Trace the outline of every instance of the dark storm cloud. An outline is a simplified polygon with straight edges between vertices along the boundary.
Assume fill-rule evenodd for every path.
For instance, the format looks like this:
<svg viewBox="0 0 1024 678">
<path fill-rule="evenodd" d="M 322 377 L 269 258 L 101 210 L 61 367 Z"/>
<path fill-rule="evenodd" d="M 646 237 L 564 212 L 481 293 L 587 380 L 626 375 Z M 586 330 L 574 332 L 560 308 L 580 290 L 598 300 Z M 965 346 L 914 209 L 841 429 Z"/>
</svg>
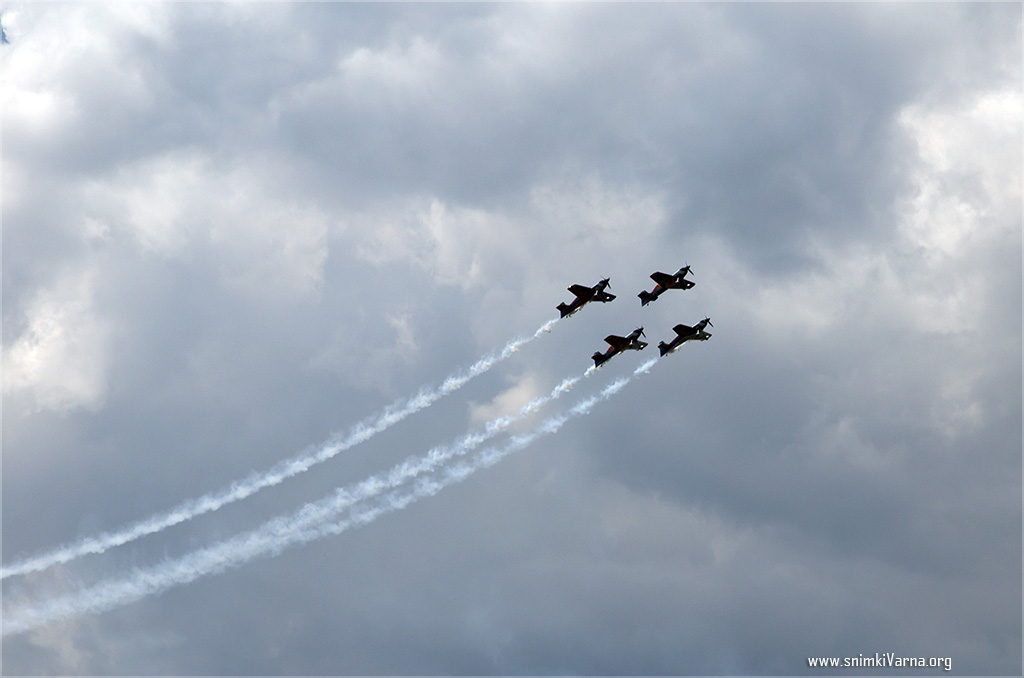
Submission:
<svg viewBox="0 0 1024 678">
<path fill-rule="evenodd" d="M 5 604 L 74 589 L 211 544 L 454 436 L 583 370 L 604 336 L 644 324 L 653 349 L 675 323 L 713 317 L 713 340 L 683 347 L 590 416 L 450 490 L 377 523 L 103 614 L 4 639 L 4 672 L 121 674 L 516 673 L 802 673 L 808 656 L 886 652 L 953 657 L 954 673 L 1020 672 L 1020 6 L 1010 5 L 395 5 L 301 3 L 292 5 L 20 6 L 4 12 L 6 99 L 4 134 L 4 562 L 148 516 L 294 454 L 550 319 L 568 284 L 611 276 L 618 301 L 585 309 L 458 394 L 310 475 L 102 557 L 4 584 Z M 698 286 L 640 309 L 635 296 L 655 269 L 671 271 L 691 263 Z M 579 386 L 582 396 L 638 364 L 627 353 Z"/>
</svg>

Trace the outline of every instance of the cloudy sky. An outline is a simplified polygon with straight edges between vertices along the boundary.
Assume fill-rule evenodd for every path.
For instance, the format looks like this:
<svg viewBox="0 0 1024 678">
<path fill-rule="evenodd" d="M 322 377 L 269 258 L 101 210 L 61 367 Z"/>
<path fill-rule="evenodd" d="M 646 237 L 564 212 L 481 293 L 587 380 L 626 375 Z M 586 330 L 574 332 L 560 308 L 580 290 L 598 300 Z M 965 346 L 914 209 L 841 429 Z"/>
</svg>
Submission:
<svg viewBox="0 0 1024 678">
<path fill-rule="evenodd" d="M 803 674 L 810 656 L 951 658 L 952 674 L 1021 673 L 1021 6 L 1017 4 L 5 4 L 3 59 L 3 567 L 147 520 L 317 449 L 468 368 L 520 336 L 530 340 L 460 388 L 296 477 L 116 547 L 3 579 L 4 674 Z M 644 325 L 650 348 L 621 356 L 476 449 L 501 448 L 623 377 L 630 382 L 554 432 L 399 511 L 367 513 L 426 492 L 411 482 L 299 526 L 287 520 L 304 506 L 511 413 L 585 370 L 606 336 Z M 227 564 L 92 607 L 82 602 L 226 549 Z M 589 285 L 610 276 L 617 301 L 592 305 L 534 337 L 574 282 Z M 691 344 L 632 377 L 679 324 L 709 316 L 713 339 Z M 635 294 L 687 263 L 697 286 L 641 307 Z M 279 516 L 274 540 L 241 556 L 233 545 Z M 324 538 L 295 537 L 352 519 L 366 523 Z"/>
</svg>

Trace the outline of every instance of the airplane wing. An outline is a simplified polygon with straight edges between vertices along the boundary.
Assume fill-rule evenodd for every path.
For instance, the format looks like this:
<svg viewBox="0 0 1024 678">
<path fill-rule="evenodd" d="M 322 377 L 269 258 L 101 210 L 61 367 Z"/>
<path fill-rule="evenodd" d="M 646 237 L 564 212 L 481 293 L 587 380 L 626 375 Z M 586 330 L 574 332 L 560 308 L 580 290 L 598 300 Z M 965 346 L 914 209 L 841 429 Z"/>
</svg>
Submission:
<svg viewBox="0 0 1024 678">
<path fill-rule="evenodd" d="M 598 293 L 593 297 L 593 301 L 603 302 L 607 302 L 615 299 L 615 295 L 604 291 Z"/>
<path fill-rule="evenodd" d="M 661 272 L 656 272 L 650 275 L 650 278 L 663 287 L 669 287 L 675 283 L 675 276 Z"/>
<path fill-rule="evenodd" d="M 694 334 L 695 331 L 693 327 L 688 326 L 684 324 L 679 324 L 673 327 L 673 329 L 677 335 L 682 336 L 686 336 Z"/>
<path fill-rule="evenodd" d="M 629 346 L 630 342 L 627 338 L 615 335 L 610 335 L 604 339 L 611 346 L 620 351 L 625 350 Z"/>
<path fill-rule="evenodd" d="M 577 284 L 569 286 L 568 290 L 577 297 L 585 297 L 590 295 L 594 292 L 592 288 Z"/>
</svg>

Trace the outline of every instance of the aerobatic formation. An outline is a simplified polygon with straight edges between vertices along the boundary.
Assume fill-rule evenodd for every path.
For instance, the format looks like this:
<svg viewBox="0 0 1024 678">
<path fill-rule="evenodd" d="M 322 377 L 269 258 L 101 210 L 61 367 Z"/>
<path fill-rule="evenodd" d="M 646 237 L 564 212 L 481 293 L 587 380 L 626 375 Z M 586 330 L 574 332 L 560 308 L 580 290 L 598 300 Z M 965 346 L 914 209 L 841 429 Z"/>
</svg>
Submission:
<svg viewBox="0 0 1024 678">
<path fill-rule="evenodd" d="M 254 529 L 145 569 L 113 575 L 99 583 L 64 594 L 53 592 L 34 602 L 6 599 L 3 608 L 2 636 L 16 634 L 76 615 L 97 614 L 228 569 L 260 557 L 272 557 L 287 548 L 364 525 L 464 479 L 544 435 L 554 434 L 568 419 L 587 414 L 596 404 L 613 396 L 631 380 L 648 372 L 658 359 L 647 360 L 626 377 L 619 378 L 597 394 L 547 418 L 531 432 L 511 437 L 503 447 L 491 447 L 477 453 L 472 460 L 459 461 L 487 440 L 508 429 L 511 425 L 571 390 L 576 383 L 619 353 L 647 348 L 643 325 L 625 336 L 607 335 L 607 351 L 593 353 L 594 364 L 581 375 L 567 377 L 548 395 L 536 397 L 518 413 L 494 419 L 479 430 L 470 432 L 450 445 L 436 447 L 420 456 L 412 456 L 387 472 L 337 490 L 326 497 L 308 503 L 292 513 L 284 513 Z M 265 471 L 253 473 L 221 489 L 181 503 L 175 507 L 114 531 L 106 532 L 0 567 L 0 579 L 37 572 L 118 547 L 212 512 L 307 471 L 387 430 L 393 425 L 453 392 L 552 329 L 558 319 L 549 320 L 531 335 L 510 340 L 504 348 L 451 375 L 440 386 L 423 390 L 406 402 L 398 401 L 374 416 L 357 423 L 347 435 L 330 438 L 317 449 L 282 461 Z M 563 319 L 592 301 L 606 303 L 615 299 L 607 276 L 592 287 L 572 284 L 573 301 L 556 305 Z M 650 277 L 657 283 L 652 291 L 638 294 L 643 307 L 670 289 L 690 290 L 696 284 L 685 277 L 692 272 L 687 264 L 673 275 L 655 271 Z M 691 326 L 679 324 L 673 328 L 676 337 L 658 344 L 662 357 L 689 340 L 707 341 L 710 317 Z"/>
<path fill-rule="evenodd" d="M 592 287 L 576 284 L 572 285 L 567 289 L 576 296 L 569 304 L 561 303 L 556 306 L 563 318 L 571 315 L 591 301 L 609 302 L 617 298 L 604 290 L 610 287 L 610 278 L 604 278 Z M 693 272 L 688 264 L 673 274 L 656 271 L 649 276 L 656 284 L 652 291 L 642 291 L 637 295 L 640 299 L 642 307 L 657 299 L 661 294 L 670 289 L 689 290 L 695 286 L 695 282 L 685 277 Z M 648 344 L 638 338 L 645 335 L 643 325 L 626 336 L 610 335 L 604 338 L 609 347 L 603 354 L 599 351 L 592 355 L 596 368 L 601 366 L 612 357 L 626 350 L 643 350 Z M 678 324 L 672 328 L 677 335 L 667 342 L 661 341 L 658 345 L 661 357 L 673 352 L 681 345 L 690 340 L 705 341 L 713 336 L 704 329 L 709 326 L 714 327 L 708 316 L 693 326 Z"/>
</svg>

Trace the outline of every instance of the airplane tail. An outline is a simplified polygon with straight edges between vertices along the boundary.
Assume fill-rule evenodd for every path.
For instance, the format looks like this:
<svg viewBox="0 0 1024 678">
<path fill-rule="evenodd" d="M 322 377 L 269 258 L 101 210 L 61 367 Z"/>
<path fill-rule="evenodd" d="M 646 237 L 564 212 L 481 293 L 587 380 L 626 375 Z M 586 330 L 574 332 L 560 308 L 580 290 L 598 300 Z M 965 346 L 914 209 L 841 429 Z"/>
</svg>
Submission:
<svg viewBox="0 0 1024 678">
<path fill-rule="evenodd" d="M 641 300 L 641 305 L 646 306 L 652 299 L 652 293 L 645 291 L 643 291 L 637 295 Z"/>
<path fill-rule="evenodd" d="M 570 312 L 570 307 L 564 303 L 559 303 L 556 307 L 560 312 L 562 318 L 566 317 Z"/>
<path fill-rule="evenodd" d="M 660 351 L 660 355 L 663 357 L 671 351 L 670 346 L 663 341 L 658 343 L 658 347 Z"/>
<path fill-rule="evenodd" d="M 595 367 L 598 367 L 604 363 L 609 357 L 600 352 L 595 352 L 592 356 L 592 358 L 595 362 Z"/>
</svg>

